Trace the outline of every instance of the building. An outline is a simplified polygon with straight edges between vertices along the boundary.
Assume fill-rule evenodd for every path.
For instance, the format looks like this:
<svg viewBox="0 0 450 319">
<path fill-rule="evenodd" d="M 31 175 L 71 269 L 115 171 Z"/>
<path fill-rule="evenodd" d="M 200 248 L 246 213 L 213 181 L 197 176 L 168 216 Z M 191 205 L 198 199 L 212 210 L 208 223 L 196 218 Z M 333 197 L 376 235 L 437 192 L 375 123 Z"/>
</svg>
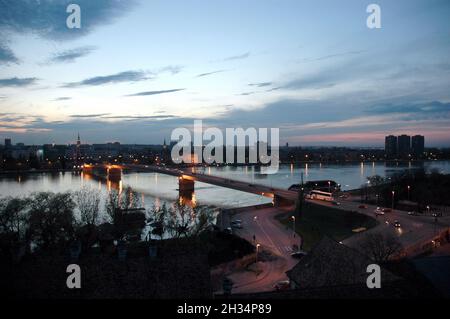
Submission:
<svg viewBox="0 0 450 319">
<path fill-rule="evenodd" d="M 388 135 L 390 136 L 386 136 L 385 141 L 385 153 L 388 158 L 395 158 L 397 155 L 397 137 L 392 135 Z"/>
<path fill-rule="evenodd" d="M 425 140 L 424 136 L 420 135 L 416 135 L 412 137 L 411 144 L 411 149 L 412 153 L 415 157 L 419 157 L 423 156 L 424 152 L 425 144 Z"/>
<path fill-rule="evenodd" d="M 398 153 L 399 157 L 408 157 L 411 153 L 411 137 L 408 135 L 402 135 L 398 136 L 398 147 L 397 145 Z"/>
<path fill-rule="evenodd" d="M 360 252 L 337 242 L 326 236 L 320 240 L 305 257 L 304 257 L 290 270 L 287 273 L 292 289 L 305 289 L 338 286 L 361 285 L 367 289 L 366 283 L 368 274 L 367 269 L 368 265 L 374 264 L 375 262 Z M 381 267 L 381 281 L 383 285 L 400 280 L 402 279 Z"/>
<path fill-rule="evenodd" d="M 5 149 L 10 149 L 12 147 L 12 143 L 10 138 L 6 138 L 4 142 L 5 144 Z"/>
</svg>

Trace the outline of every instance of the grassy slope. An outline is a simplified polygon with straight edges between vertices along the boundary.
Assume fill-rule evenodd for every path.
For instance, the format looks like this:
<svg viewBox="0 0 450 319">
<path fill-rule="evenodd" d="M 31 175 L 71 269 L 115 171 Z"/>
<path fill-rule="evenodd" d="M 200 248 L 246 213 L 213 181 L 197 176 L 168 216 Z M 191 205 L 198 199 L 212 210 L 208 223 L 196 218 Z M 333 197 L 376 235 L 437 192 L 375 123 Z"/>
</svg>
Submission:
<svg viewBox="0 0 450 319">
<path fill-rule="evenodd" d="M 374 227 L 377 223 L 375 219 L 355 212 L 341 210 L 336 208 L 318 205 L 309 203 L 305 203 L 302 216 L 297 218 L 296 225 L 296 232 L 302 236 L 303 240 L 303 249 L 308 250 L 325 235 L 327 235 L 335 240 L 340 241 L 354 234 L 351 229 L 363 227 L 368 229 Z M 283 213 L 276 217 L 281 223 L 291 228 L 293 225 L 291 218 L 292 213 Z"/>
</svg>

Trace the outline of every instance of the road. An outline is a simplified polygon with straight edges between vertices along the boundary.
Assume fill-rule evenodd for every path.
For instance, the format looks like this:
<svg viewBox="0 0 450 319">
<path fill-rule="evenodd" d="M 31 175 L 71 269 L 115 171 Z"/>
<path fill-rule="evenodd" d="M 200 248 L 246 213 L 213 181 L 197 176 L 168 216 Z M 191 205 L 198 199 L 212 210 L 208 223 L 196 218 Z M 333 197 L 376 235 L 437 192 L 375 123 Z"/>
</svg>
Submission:
<svg viewBox="0 0 450 319">
<path fill-rule="evenodd" d="M 359 244 L 362 238 L 369 233 L 380 232 L 387 235 L 391 235 L 397 237 L 404 248 L 408 248 L 418 243 L 423 243 L 429 241 L 438 234 L 439 231 L 450 227 L 450 216 L 440 217 L 436 222 L 434 217 L 430 216 L 410 216 L 407 211 L 393 210 L 382 215 L 376 215 L 374 212 L 377 207 L 373 205 L 366 205 L 368 208 L 359 208 L 361 204 L 352 198 L 340 199 L 340 204 L 338 207 L 341 209 L 355 211 L 359 213 L 367 215 L 374 218 L 379 221 L 379 225 L 365 232 L 354 235 L 343 241 L 345 245 L 356 248 Z M 312 201 L 318 204 L 331 206 L 331 203 L 320 201 Z M 395 221 L 399 221 L 401 225 L 400 229 L 393 226 Z"/>
<path fill-rule="evenodd" d="M 298 261 L 290 256 L 293 250 L 293 244 L 300 245 L 300 239 L 298 235 L 294 235 L 292 228 L 287 228 L 273 218 L 288 208 L 267 208 L 257 210 L 242 212 L 234 216 L 233 221 L 238 219 L 242 221 L 243 228 L 235 231 L 237 235 L 244 238 L 250 242 L 253 242 L 253 235 L 256 239 L 256 243 L 261 245 L 259 252 L 264 250 L 269 252 L 275 257 L 271 261 L 258 262 L 257 267 L 261 272 L 257 277 L 255 273 L 248 271 L 240 271 L 232 274 L 228 277 L 235 282 L 233 289 L 233 293 L 245 293 L 267 291 L 271 291 L 276 283 L 283 280 L 287 280 L 286 271 L 291 269 Z"/>
</svg>

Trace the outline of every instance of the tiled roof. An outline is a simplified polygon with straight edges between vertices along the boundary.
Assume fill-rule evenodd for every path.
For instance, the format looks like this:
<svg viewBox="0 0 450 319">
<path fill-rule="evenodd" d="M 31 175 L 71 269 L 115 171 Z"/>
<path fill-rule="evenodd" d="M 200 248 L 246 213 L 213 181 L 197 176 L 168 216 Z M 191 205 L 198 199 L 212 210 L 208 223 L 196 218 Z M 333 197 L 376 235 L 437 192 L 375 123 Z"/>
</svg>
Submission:
<svg viewBox="0 0 450 319">
<path fill-rule="evenodd" d="M 314 288 L 328 286 L 352 285 L 365 284 L 368 277 L 367 266 L 374 263 L 371 259 L 358 251 L 339 243 L 328 237 L 324 237 L 310 252 L 309 254 L 301 259 L 296 266 L 287 272 L 288 277 L 300 288 Z M 381 283 L 401 279 L 381 267 Z"/>
</svg>

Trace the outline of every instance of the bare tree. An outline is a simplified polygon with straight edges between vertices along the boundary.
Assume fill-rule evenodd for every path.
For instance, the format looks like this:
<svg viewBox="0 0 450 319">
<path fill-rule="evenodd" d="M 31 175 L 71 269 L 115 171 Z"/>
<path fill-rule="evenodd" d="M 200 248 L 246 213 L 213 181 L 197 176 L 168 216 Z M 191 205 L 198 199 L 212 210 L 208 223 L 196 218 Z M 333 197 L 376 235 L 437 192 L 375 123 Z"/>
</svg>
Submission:
<svg viewBox="0 0 450 319">
<path fill-rule="evenodd" d="M 379 232 L 371 234 L 367 234 L 360 244 L 360 247 L 363 252 L 376 262 L 381 263 L 387 262 L 391 258 L 401 252 L 402 248 L 401 244 L 397 238 L 391 235 L 384 235 Z"/>
<path fill-rule="evenodd" d="M 192 208 L 177 202 L 172 207 L 167 208 L 165 204 L 158 208 L 154 207 L 151 212 L 153 216 L 151 226 L 153 227 L 152 234 L 159 236 L 161 240 L 166 232 L 172 237 L 176 238 L 197 236 L 211 225 L 212 221 L 211 210 L 206 207 L 198 207 Z"/>
<path fill-rule="evenodd" d="M 82 224 L 92 226 L 97 224 L 99 218 L 99 214 L 100 194 L 99 192 L 89 187 L 84 187 L 73 194 L 74 201 L 79 210 Z"/>
<path fill-rule="evenodd" d="M 108 214 L 114 222 L 116 217 L 116 213 L 120 210 L 133 209 L 141 207 L 141 202 L 137 192 L 133 191 L 131 187 L 126 187 L 123 191 L 113 190 L 110 191 L 106 200 L 106 210 Z"/>
<path fill-rule="evenodd" d="M 24 230 L 24 224 L 26 220 L 25 215 L 25 209 L 27 208 L 29 201 L 27 198 L 14 198 L 9 197 L 5 198 L 0 198 L 0 233 L 17 233 L 20 237 Z"/>
</svg>

